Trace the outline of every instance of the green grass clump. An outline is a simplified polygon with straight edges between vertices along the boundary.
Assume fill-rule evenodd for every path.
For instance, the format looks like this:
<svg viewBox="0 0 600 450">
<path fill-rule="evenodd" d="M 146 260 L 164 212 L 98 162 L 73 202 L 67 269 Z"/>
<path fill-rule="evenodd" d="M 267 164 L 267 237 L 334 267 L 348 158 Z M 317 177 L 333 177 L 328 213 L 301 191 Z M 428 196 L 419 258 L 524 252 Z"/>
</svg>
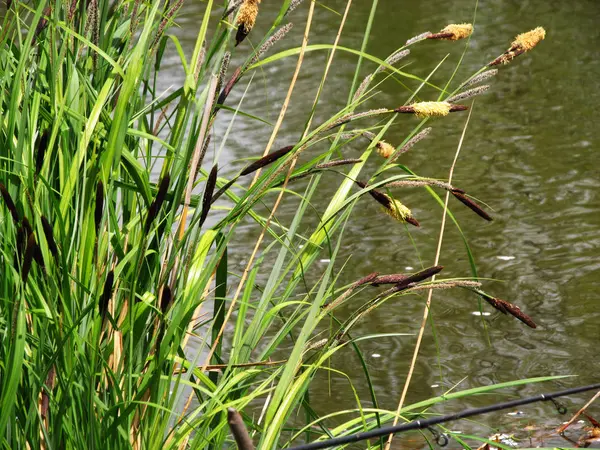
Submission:
<svg viewBox="0 0 600 450">
<path fill-rule="evenodd" d="M 409 47 L 432 35 L 423 35 L 382 60 L 364 52 L 378 2 L 373 3 L 361 51 L 324 44 L 294 48 L 266 57 L 266 52 L 289 31 L 290 0 L 285 0 L 267 33 L 259 40 L 245 24 L 236 22 L 235 2 L 222 5 L 206 0 L 192 55 L 187 58 L 177 37 L 169 33 L 183 1 L 44 0 L 37 2 L 10 1 L 0 29 L 0 245 L 2 263 L 0 315 L 0 441 L 4 448 L 220 448 L 233 443 L 227 424 L 227 407 L 244 411 L 246 424 L 259 448 L 277 448 L 295 439 L 308 439 L 372 428 L 394 419 L 395 413 L 379 409 L 367 369 L 349 376 L 350 383 L 367 383 L 372 394 L 366 406 L 357 398 L 357 408 L 339 412 L 345 425 L 331 428 L 330 417 L 320 417 L 310 406 L 307 389 L 318 370 L 330 370 L 329 359 L 339 351 L 359 351 L 358 341 L 379 336 L 351 337 L 352 325 L 387 300 L 421 289 L 436 268 L 407 277 L 367 278 L 344 287 L 333 266 L 356 201 L 378 201 L 390 216 L 415 224 L 385 186 L 402 180 L 430 189 L 441 186 L 484 218 L 487 213 L 461 190 L 434 180 L 421 179 L 393 161 L 417 141 L 430 117 L 468 109 L 455 103 L 415 104 L 424 89 L 434 92 L 440 102 L 465 89 L 442 88 L 393 66 Z M 217 115 L 252 118 L 232 104 L 229 95 L 238 85 L 251 83 L 250 73 L 268 63 L 318 50 L 353 52 L 359 58 L 346 106 L 321 124 L 312 124 L 330 65 L 316 91 L 313 111 L 292 111 L 309 117 L 301 139 L 280 150 L 271 149 L 279 128 L 275 127 L 265 153 L 254 154 L 255 161 L 235 176 L 223 178 L 218 159 L 208 162 L 206 155 Z M 357 113 L 386 71 L 415 85 L 402 107 Z M 249 263 L 241 273 L 231 272 L 228 249 L 240 225 L 249 218 L 263 234 L 248 246 Z M 394 152 L 385 146 L 387 159 L 381 159 L 382 137 L 402 112 L 423 118 Z M 317 225 L 307 233 L 304 226 L 307 211 L 317 199 L 322 176 L 340 184 Z M 166 53 L 179 55 L 186 81 L 167 95 L 158 89 Z M 469 289 L 505 313 L 526 316 L 512 305 L 484 293 L 473 280 L 441 280 L 428 286 Z M 372 298 L 346 319 L 335 317 L 336 310 L 369 285 L 389 284 L 388 290 Z M 277 207 L 296 186 L 305 186 L 296 212 L 290 224 L 280 224 L 275 217 Z M 347 143 L 366 137 L 364 154 L 351 160 L 335 159 Z M 322 253 L 332 260 L 315 283 L 304 275 Z M 405 406 L 402 414 L 418 415 L 442 399 Z M 376 64 L 376 70 L 361 83 L 358 75 L 365 61 Z M 369 157 L 383 162 L 371 177 L 363 173 Z M 228 69 L 232 53 L 249 55 L 236 70 Z M 248 33 L 259 45 L 251 52 L 244 41 Z M 252 11 L 258 2 L 247 0 L 242 7 Z M 266 218 L 261 204 L 274 205 Z M 305 422 L 293 415 L 304 410 Z M 360 129 L 371 118 L 378 122 Z M 314 4 L 309 5 L 308 28 Z"/>
</svg>

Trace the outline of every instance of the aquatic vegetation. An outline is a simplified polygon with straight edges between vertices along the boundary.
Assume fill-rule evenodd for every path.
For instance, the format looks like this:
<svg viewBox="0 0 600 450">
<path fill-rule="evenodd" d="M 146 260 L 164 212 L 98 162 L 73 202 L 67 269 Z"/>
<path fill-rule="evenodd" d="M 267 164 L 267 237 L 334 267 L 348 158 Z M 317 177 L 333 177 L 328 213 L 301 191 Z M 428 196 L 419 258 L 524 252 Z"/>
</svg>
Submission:
<svg viewBox="0 0 600 450">
<path fill-rule="evenodd" d="M 454 104 L 488 92 L 488 85 L 464 89 L 492 78 L 498 72 L 485 67 L 462 82 L 448 81 L 455 89 L 441 89 L 427 79 L 393 66 L 408 57 L 417 57 L 421 40 L 467 40 L 473 31 L 471 24 L 449 25 L 436 34 L 421 33 L 381 59 L 356 49 L 357 65 L 343 105 L 338 110 L 316 115 L 339 51 L 338 41 L 310 47 L 319 37 L 311 27 L 317 2 L 306 2 L 307 15 L 299 15 L 301 0 L 283 1 L 277 16 L 259 15 L 259 0 L 202 3 L 203 17 L 185 25 L 197 27 L 196 42 L 188 55 L 174 32 L 185 2 L 78 0 L 67 2 L 8 2 L 0 33 L 0 246 L 2 262 L 0 317 L 0 438 L 5 448 L 221 448 L 234 445 L 229 426 L 241 445 L 278 449 L 299 440 L 374 428 L 397 419 L 397 415 L 381 409 L 366 365 L 347 378 L 366 383 L 373 396 L 350 411 L 343 425 L 311 409 L 308 387 L 320 371 L 329 371 L 332 356 L 352 353 L 364 363 L 357 341 L 381 336 L 354 336 L 355 325 L 386 302 L 409 302 L 417 293 L 456 288 L 470 298 L 535 328 L 535 322 L 517 306 L 488 293 L 489 283 L 471 273 L 461 279 L 435 278 L 444 269 L 437 263 L 412 273 L 368 274 L 348 284 L 339 256 L 354 208 L 379 208 L 385 213 L 373 217 L 398 234 L 420 224 L 392 188 L 421 187 L 424 201 L 436 208 L 438 187 L 488 222 L 492 218 L 474 198 L 448 181 L 419 177 L 396 161 L 426 138 L 449 113 L 468 111 L 469 105 Z M 252 75 L 278 61 L 296 61 L 289 89 L 274 124 L 243 110 L 243 97 L 259 93 Z M 328 51 L 322 84 L 314 87 L 313 110 L 288 109 L 306 52 Z M 233 124 L 243 119 L 272 131 L 268 142 L 247 141 L 242 163 L 223 158 Z M 380 105 L 373 84 L 391 75 L 418 83 L 393 105 Z M 545 35 L 541 28 L 517 37 L 501 63 L 532 49 Z M 182 82 L 165 92 L 160 82 L 174 55 L 181 61 Z M 287 113 L 306 117 L 305 128 L 292 136 L 280 132 Z M 403 140 L 383 140 L 393 120 L 404 121 L 409 130 Z M 258 230 L 239 255 L 235 250 L 243 222 Z M 291 199 L 298 201 L 292 222 L 284 224 L 277 214 L 281 204 Z M 301 44 L 290 39 L 292 11 L 305 27 Z M 434 399 L 398 409 L 416 416 L 442 400 Z M 320 187 L 324 179 L 338 190 L 328 199 Z M 338 37 L 344 34 L 348 9 L 340 16 Z M 231 121 L 226 131 L 215 125 L 217 118 Z M 528 381 L 486 387 L 486 391 L 523 384 Z M 265 35 L 256 36 L 256 23 L 264 20 Z M 382 330 L 382 336 L 397 336 L 397 330 Z M 319 209 L 318 224 L 308 213 Z M 429 42 L 435 47 L 460 44 Z"/>
</svg>

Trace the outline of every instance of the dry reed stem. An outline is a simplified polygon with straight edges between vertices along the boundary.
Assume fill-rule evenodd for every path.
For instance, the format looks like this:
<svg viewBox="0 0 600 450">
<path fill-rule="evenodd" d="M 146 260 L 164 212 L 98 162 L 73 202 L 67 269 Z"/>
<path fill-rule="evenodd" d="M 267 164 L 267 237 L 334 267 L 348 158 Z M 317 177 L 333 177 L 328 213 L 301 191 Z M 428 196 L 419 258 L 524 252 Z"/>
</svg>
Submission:
<svg viewBox="0 0 600 450">
<path fill-rule="evenodd" d="M 592 399 L 585 404 L 566 424 L 564 424 L 558 428 L 557 427 L 556 433 L 561 434 L 585 411 L 593 402 L 599 398 L 600 398 L 600 391 L 598 391 L 592 398 Z"/>
<path fill-rule="evenodd" d="M 409 370 L 403 389 L 393 422 L 394 427 L 397 424 L 408 390 L 414 371 L 428 317 L 432 301 L 433 289 L 429 289 L 428 296 L 414 351 Z M 450 191 L 446 191 L 443 214 L 437 248 L 435 257 L 434 266 L 437 266 L 439 262 L 444 233 L 450 195 Z M 452 185 L 452 179 L 457 160 L 460 153 L 465 136 L 473 109 L 474 102 L 469 112 L 455 155 L 454 159 L 449 171 L 448 184 Z M 393 439 L 394 435 L 390 433 L 384 450 L 389 450 Z M 430 281 L 435 282 L 435 274 Z"/>
</svg>

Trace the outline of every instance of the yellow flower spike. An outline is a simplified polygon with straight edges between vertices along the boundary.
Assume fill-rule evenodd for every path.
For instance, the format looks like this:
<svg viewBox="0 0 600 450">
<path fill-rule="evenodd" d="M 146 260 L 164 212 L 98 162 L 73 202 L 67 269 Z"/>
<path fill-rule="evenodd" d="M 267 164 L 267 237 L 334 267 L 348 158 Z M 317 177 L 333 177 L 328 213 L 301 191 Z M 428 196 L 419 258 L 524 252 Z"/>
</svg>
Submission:
<svg viewBox="0 0 600 450">
<path fill-rule="evenodd" d="M 236 37 L 236 46 L 245 39 L 245 38 L 251 31 L 255 24 L 259 9 L 258 6 L 262 0 L 244 0 L 239 12 L 237 19 L 238 30 Z"/>
<path fill-rule="evenodd" d="M 510 48 L 505 52 L 494 60 L 487 65 L 489 66 L 494 66 L 502 64 L 507 64 L 520 55 L 534 48 L 539 42 L 545 38 L 546 32 L 543 27 L 538 27 L 526 33 L 519 34 L 512 43 Z"/>
<path fill-rule="evenodd" d="M 414 112 L 419 118 L 438 117 L 443 117 L 449 114 L 452 107 L 451 103 L 445 102 L 419 102 L 411 105 L 414 110 Z"/>
<path fill-rule="evenodd" d="M 519 49 L 524 51 L 528 51 L 534 48 L 539 42 L 545 38 L 546 32 L 543 27 L 538 27 L 526 33 L 519 34 L 511 44 L 511 49 Z"/>
<path fill-rule="evenodd" d="M 395 151 L 395 147 L 388 143 L 382 140 L 380 140 L 376 145 L 377 151 L 381 156 L 385 158 L 389 158 Z"/>
<path fill-rule="evenodd" d="M 390 202 L 389 207 L 383 207 L 382 210 L 388 215 L 393 218 L 402 223 L 409 223 L 415 226 L 419 227 L 419 223 L 412 215 L 411 210 L 399 201 L 390 197 L 386 195 Z"/>
<path fill-rule="evenodd" d="M 469 23 L 465 23 L 461 24 L 450 24 L 440 31 L 439 35 L 445 35 L 447 34 L 451 36 L 445 37 L 441 37 L 441 39 L 450 40 L 458 40 L 463 39 L 468 37 L 472 34 L 473 30 L 473 25 Z"/>
</svg>

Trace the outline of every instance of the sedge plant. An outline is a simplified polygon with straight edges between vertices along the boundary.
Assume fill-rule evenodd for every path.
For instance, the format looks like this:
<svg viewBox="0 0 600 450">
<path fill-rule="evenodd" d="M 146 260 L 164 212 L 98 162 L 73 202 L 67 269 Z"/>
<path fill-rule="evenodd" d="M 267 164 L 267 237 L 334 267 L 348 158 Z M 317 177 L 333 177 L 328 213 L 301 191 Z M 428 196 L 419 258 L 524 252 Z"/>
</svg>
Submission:
<svg viewBox="0 0 600 450">
<path fill-rule="evenodd" d="M 307 390 L 318 371 L 333 370 L 328 363 L 337 352 L 360 352 L 359 341 L 379 336 L 353 336 L 352 327 L 380 305 L 421 289 L 459 289 L 534 328 L 535 322 L 515 305 L 489 294 L 473 273 L 465 279 L 427 281 L 444 268 L 436 265 L 413 274 L 369 274 L 344 286 L 334 264 L 355 204 L 371 200 L 382 206 L 382 219 L 403 226 L 420 226 L 410 209 L 396 197 L 401 187 L 425 188 L 439 202 L 435 189 L 445 190 L 484 219 L 491 220 L 489 213 L 460 188 L 438 180 L 420 177 L 399 163 L 400 156 L 427 136 L 436 119 L 469 109 L 465 101 L 488 90 L 478 84 L 493 78 L 499 66 L 532 49 L 545 36 L 542 28 L 518 37 L 506 52 L 452 89 L 439 85 L 396 67 L 424 39 L 463 40 L 474 31 L 470 24 L 454 24 L 398 44 L 398 50 L 384 60 L 365 52 L 378 3 L 373 2 L 361 50 L 340 48 L 337 41 L 312 45 L 311 22 L 316 3 L 309 2 L 307 17 L 300 14 L 299 0 L 284 0 L 265 36 L 253 36 L 254 23 L 260 19 L 260 0 L 205 2 L 192 55 L 186 55 L 177 37 L 170 33 L 184 2 L 151 0 L 42 0 L 35 2 L 8 0 L 0 29 L 0 253 L 2 260 L 0 316 L 0 441 L 3 448 L 215 449 L 235 445 L 226 420 L 229 407 L 241 411 L 252 440 L 261 449 L 281 448 L 303 439 L 333 436 L 384 425 L 397 415 L 379 408 L 366 366 L 347 377 L 350 385 L 367 384 L 372 395 L 367 400 L 356 397 L 357 406 L 326 417 L 311 409 Z M 284 58 L 297 61 L 290 95 L 306 51 L 329 51 L 329 59 L 311 111 L 287 111 L 308 117 L 300 139 L 279 150 L 272 147 L 287 109 L 288 95 L 269 143 L 249 144 L 253 161 L 237 174 L 220 171 L 219 161 L 206 158 L 210 139 L 227 143 L 227 135 L 216 136 L 216 117 L 245 117 L 229 93 L 249 88 L 254 71 Z M 357 62 L 346 105 L 319 124 L 313 119 L 333 60 L 340 51 L 355 53 Z M 386 73 L 418 83 L 403 103 L 372 110 L 361 109 Z M 239 274 L 231 272 L 229 249 L 241 224 L 250 221 L 262 233 L 248 248 L 248 263 Z M 417 417 L 439 402 L 543 379 L 534 379 L 464 391 L 402 407 L 402 418 Z M 304 224 L 324 179 L 340 184 L 336 194 L 325 202 L 320 222 L 307 233 Z M 178 55 L 185 77 L 181 85 L 165 93 L 158 87 L 166 55 Z M 418 124 L 397 148 L 382 139 L 392 124 L 409 115 L 418 116 Z M 306 27 L 303 45 L 274 53 L 291 28 L 291 19 Z M 297 188 L 301 200 L 290 224 L 277 220 L 277 207 Z M 304 275 L 325 252 L 331 262 L 315 282 Z M 369 296 L 349 317 L 337 317 L 336 312 L 358 295 Z M 338 158 L 349 143 L 363 142 L 361 157 Z M 353 10 L 349 0 L 339 25 L 338 39 Z M 366 161 L 377 157 L 381 167 L 373 173 L 365 173 Z M 367 65 L 374 70 L 365 78 L 358 76 Z M 242 64 L 230 68 L 233 53 Z M 303 411 L 306 420 L 298 422 L 296 411 Z M 430 94 L 435 101 L 415 101 Z M 247 46 L 248 35 L 259 45 Z"/>
</svg>

